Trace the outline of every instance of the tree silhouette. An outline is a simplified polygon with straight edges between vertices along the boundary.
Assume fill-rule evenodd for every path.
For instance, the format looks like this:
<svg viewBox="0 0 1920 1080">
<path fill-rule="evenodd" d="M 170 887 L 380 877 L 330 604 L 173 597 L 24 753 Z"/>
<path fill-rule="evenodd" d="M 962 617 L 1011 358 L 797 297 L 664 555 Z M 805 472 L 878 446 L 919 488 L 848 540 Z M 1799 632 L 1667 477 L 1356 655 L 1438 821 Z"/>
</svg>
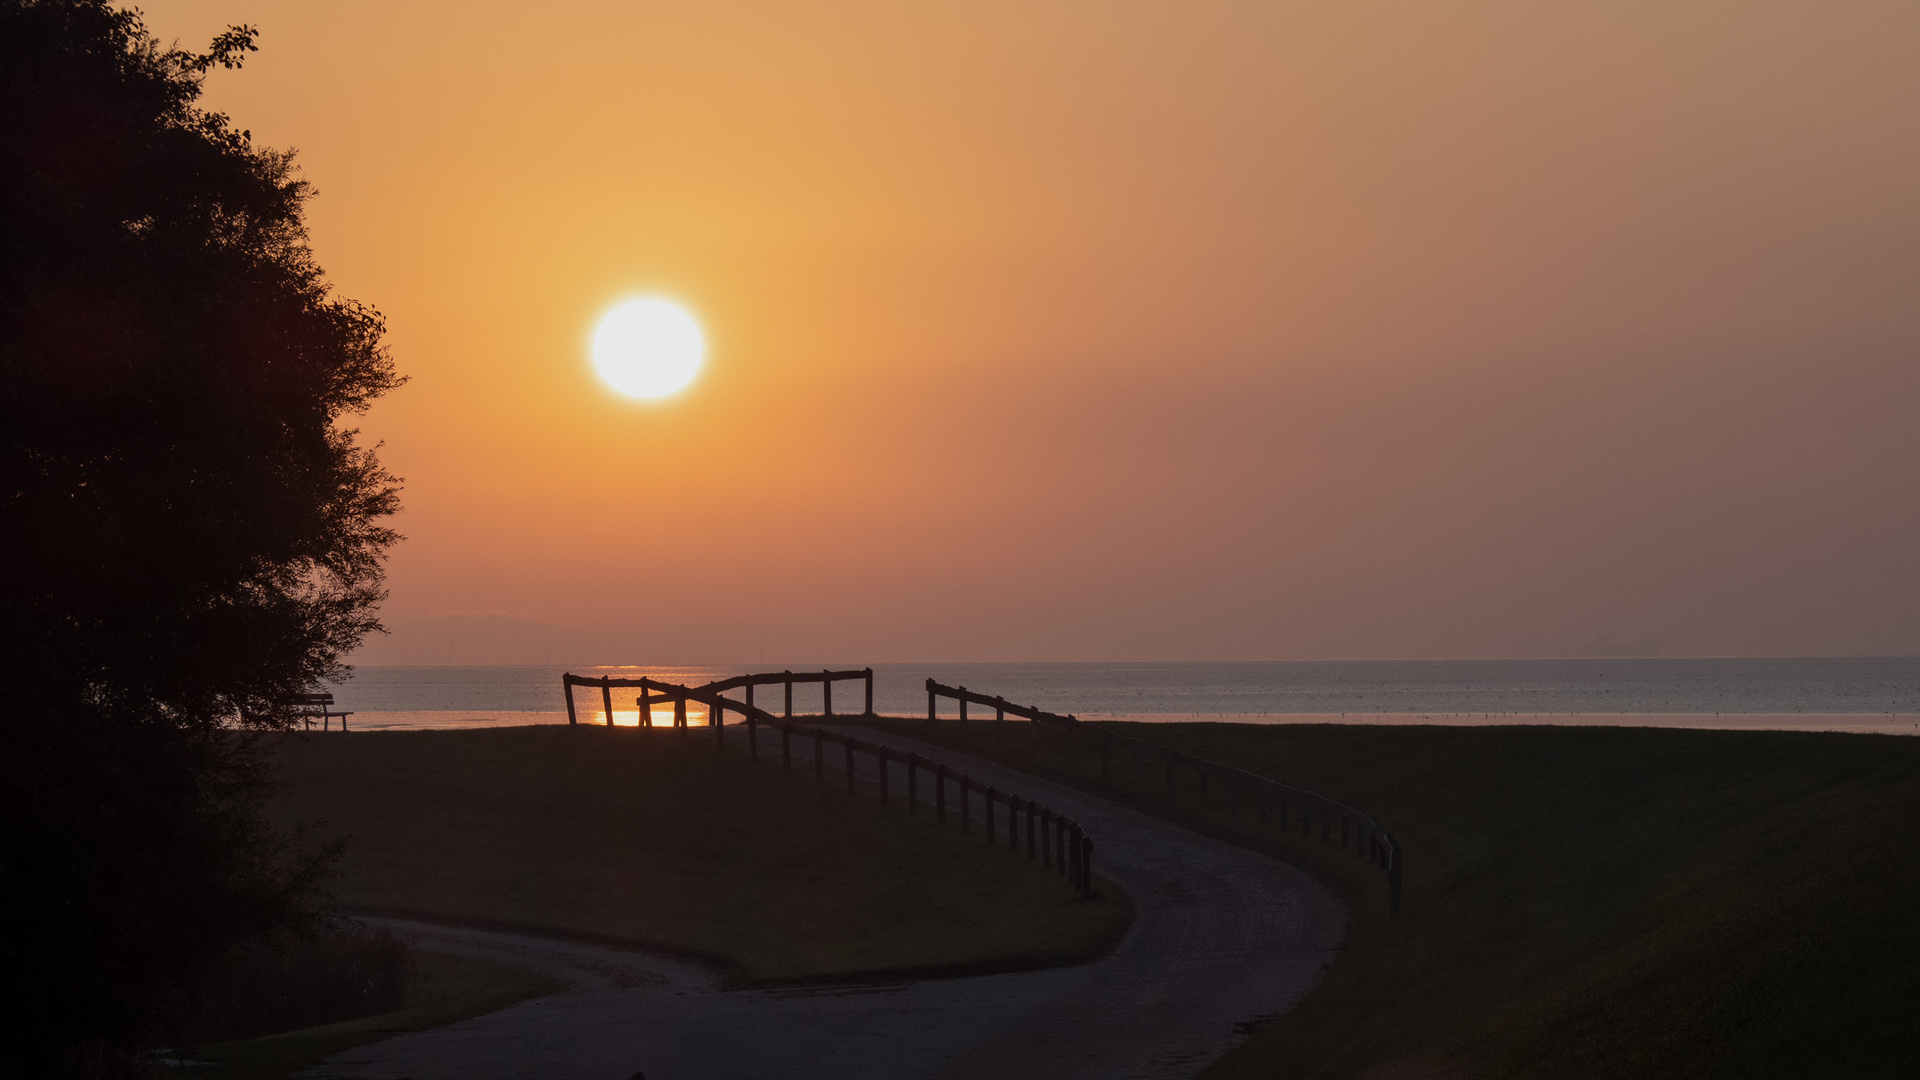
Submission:
<svg viewBox="0 0 1920 1080">
<path fill-rule="evenodd" d="M 312 193 L 286 153 L 253 147 L 249 134 L 196 104 L 206 75 L 254 50 L 252 28 L 231 27 L 203 54 L 161 47 L 134 13 L 97 0 L 0 0 L 0 499 L 6 506 L 0 562 L 0 878 L 14 997 L 0 1044 L 0 1074 L 107 1073 L 135 1067 L 129 1054 L 183 987 L 236 942 L 287 924 L 311 905 L 314 861 L 290 858 L 257 815 L 264 774 L 244 732 L 290 725 L 289 697 L 343 671 L 342 658 L 376 623 L 398 485 L 344 423 L 398 383 L 375 310 L 334 296 L 307 245 L 302 208 Z"/>
</svg>

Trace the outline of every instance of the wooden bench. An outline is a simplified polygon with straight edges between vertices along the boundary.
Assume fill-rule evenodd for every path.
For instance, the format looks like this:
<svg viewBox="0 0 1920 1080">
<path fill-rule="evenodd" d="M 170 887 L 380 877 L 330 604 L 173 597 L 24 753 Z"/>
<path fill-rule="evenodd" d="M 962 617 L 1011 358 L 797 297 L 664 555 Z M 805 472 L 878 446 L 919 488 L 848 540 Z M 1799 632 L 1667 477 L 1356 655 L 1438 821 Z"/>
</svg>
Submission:
<svg viewBox="0 0 1920 1080">
<path fill-rule="evenodd" d="M 333 716 L 342 719 L 342 732 L 347 731 L 346 718 L 352 712 L 333 712 L 330 707 L 334 704 L 334 696 L 330 693 L 293 695 L 292 703 L 303 710 L 298 714 L 304 719 L 307 730 L 311 730 L 311 719 L 321 718 L 323 731 L 328 730 L 328 723 Z"/>
</svg>

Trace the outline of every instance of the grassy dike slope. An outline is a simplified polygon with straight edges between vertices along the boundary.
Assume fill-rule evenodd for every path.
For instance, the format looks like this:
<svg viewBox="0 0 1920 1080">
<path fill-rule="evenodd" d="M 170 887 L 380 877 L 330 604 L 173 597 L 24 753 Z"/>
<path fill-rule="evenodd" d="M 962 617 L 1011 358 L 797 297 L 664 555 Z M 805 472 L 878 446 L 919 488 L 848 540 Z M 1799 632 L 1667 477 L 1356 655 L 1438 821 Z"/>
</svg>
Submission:
<svg viewBox="0 0 1920 1080">
<path fill-rule="evenodd" d="M 881 808 L 870 791 L 850 798 L 837 771 L 816 787 L 809 768 L 783 776 L 776 751 L 755 764 L 739 749 L 717 750 L 703 732 L 546 726 L 462 731 L 375 732 L 287 737 L 279 753 L 286 789 L 271 810 L 280 821 L 317 823 L 316 836 L 350 838 L 334 888 L 343 906 L 631 942 L 710 960 L 738 984 L 810 980 L 857 974 L 1006 970 L 1091 960 L 1111 950 L 1131 920 L 1131 905 L 1109 884 L 1102 899 L 1079 900 L 1053 874 L 934 826 L 931 814 Z"/>
<path fill-rule="evenodd" d="M 1150 767 L 1138 781 L 1124 752 L 1104 777 L 1086 739 L 1069 770 L 1054 739 L 1036 753 L 1022 729 L 995 740 L 990 724 L 897 722 L 897 730 L 1052 775 L 1299 864 L 1336 886 L 1350 905 L 1349 940 L 1326 980 L 1304 1003 L 1206 1072 L 1208 1079 L 1358 1077 L 1379 1080 L 1551 1077 L 1909 1077 L 1920 1075 L 1920 739 L 1887 736 L 1607 728 L 1176 724 L 1115 726 L 1180 750 L 1298 784 L 1373 811 L 1406 845 L 1405 908 L 1389 918 L 1381 876 L 1333 849 L 1255 823 L 1249 805 L 1230 817 L 1217 784 L 1212 807 L 1201 809 L 1191 775 L 1169 797 L 1163 771 Z"/>
<path fill-rule="evenodd" d="M 412 953 L 405 989 L 406 1005 L 402 1010 L 254 1039 L 222 1043 L 204 1043 L 174 1052 L 198 1063 L 189 1074 L 205 1080 L 277 1080 L 322 1062 L 331 1055 L 399 1034 L 442 1026 L 504 1008 L 523 1000 L 564 991 L 568 986 L 559 980 L 487 962 L 420 950 Z"/>
</svg>

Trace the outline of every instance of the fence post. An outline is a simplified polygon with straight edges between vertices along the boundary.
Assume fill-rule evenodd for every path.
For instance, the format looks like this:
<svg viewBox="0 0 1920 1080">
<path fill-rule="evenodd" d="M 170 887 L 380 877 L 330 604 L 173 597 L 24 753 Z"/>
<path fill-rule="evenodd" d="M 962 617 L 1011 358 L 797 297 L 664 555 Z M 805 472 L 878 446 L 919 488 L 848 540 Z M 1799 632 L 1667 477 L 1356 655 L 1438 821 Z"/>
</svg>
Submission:
<svg viewBox="0 0 1920 1080">
<path fill-rule="evenodd" d="M 935 768 L 936 794 L 936 818 L 938 824 L 944 825 L 946 813 L 945 791 L 944 787 L 948 768 L 943 764 L 936 764 Z"/>
<path fill-rule="evenodd" d="M 875 715 L 874 710 L 874 675 L 872 667 L 867 667 L 864 672 L 865 678 L 865 710 L 863 715 L 870 717 Z"/>
<path fill-rule="evenodd" d="M 754 691 L 755 685 L 750 676 L 745 686 L 745 703 L 747 707 L 747 714 L 751 718 L 753 708 L 755 703 L 754 698 L 755 696 Z"/>
<path fill-rule="evenodd" d="M 791 774 L 791 724 L 785 721 L 781 721 L 780 725 L 782 736 L 783 773 Z"/>
<path fill-rule="evenodd" d="M 614 726 L 613 710 L 612 706 L 610 677 L 604 676 L 601 679 L 601 686 L 603 697 L 603 706 L 606 716 L 606 725 L 610 727 Z"/>
<path fill-rule="evenodd" d="M 823 671 L 823 717 L 833 717 L 833 713 L 831 688 L 833 681 L 831 671 Z"/>
<path fill-rule="evenodd" d="M 724 724 L 725 700 L 723 696 L 716 694 L 714 700 L 708 704 L 709 722 L 716 734 L 716 747 L 724 747 Z"/>
<path fill-rule="evenodd" d="M 1007 703 L 1003 697 L 996 697 L 996 711 L 994 728 L 995 742 L 1000 741 L 1003 733 L 1005 709 Z"/>
<path fill-rule="evenodd" d="M 577 725 L 573 692 L 574 685 L 573 676 L 569 673 L 563 673 L 563 686 L 565 693 L 567 712 L 570 727 Z"/>
<path fill-rule="evenodd" d="M 968 717 L 968 707 L 967 690 L 963 685 L 958 688 L 959 692 L 957 697 L 959 713 L 958 717 L 959 721 L 963 723 L 967 721 Z"/>
<path fill-rule="evenodd" d="M 926 682 L 928 701 L 928 714 L 927 719 L 930 724 L 937 720 L 937 700 L 935 688 L 935 681 L 929 677 Z"/>
<path fill-rule="evenodd" d="M 757 720 L 750 706 L 746 716 L 750 760 L 757 761 Z"/>
<path fill-rule="evenodd" d="M 792 671 L 783 671 L 784 679 L 784 718 L 791 720 L 793 713 L 793 688 Z"/>
<path fill-rule="evenodd" d="M 878 764 L 879 776 L 880 800 L 884 808 L 889 803 L 888 768 L 888 747 L 882 743 L 876 750 L 876 759 Z"/>
<path fill-rule="evenodd" d="M 679 729 L 682 735 L 686 734 L 688 726 L 686 707 L 686 699 L 683 695 L 674 699 L 675 709 L 675 727 Z"/>
<path fill-rule="evenodd" d="M 651 699 L 651 691 L 643 686 L 637 707 L 640 714 L 639 721 L 641 726 L 645 728 L 652 728 Z"/>
</svg>

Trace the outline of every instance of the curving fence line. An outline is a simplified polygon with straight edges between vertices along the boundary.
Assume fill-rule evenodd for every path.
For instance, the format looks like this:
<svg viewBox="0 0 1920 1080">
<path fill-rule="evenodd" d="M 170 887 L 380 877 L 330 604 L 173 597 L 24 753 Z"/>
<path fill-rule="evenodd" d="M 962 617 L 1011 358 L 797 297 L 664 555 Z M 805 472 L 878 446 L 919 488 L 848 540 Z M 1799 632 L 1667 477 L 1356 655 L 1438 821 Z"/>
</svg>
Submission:
<svg viewBox="0 0 1920 1080">
<path fill-rule="evenodd" d="M 814 781 L 824 782 L 827 744 L 842 746 L 848 795 L 856 795 L 856 754 L 873 758 L 880 802 L 891 803 L 891 774 L 895 765 L 903 768 L 908 812 L 919 813 L 922 803 L 920 774 L 925 773 L 932 787 L 930 803 L 940 825 L 948 818 L 948 785 L 953 785 L 961 833 L 970 835 L 974 825 L 973 796 L 979 795 L 986 844 L 997 844 L 999 808 L 1005 807 L 1005 841 L 1010 852 L 1019 853 L 1023 829 L 1027 857 L 1065 876 L 1070 886 L 1090 897 L 1093 842 L 1079 823 L 1037 801 L 998 791 L 943 763 L 829 729 L 792 721 L 792 688 L 795 683 L 824 682 L 826 715 L 831 716 L 832 682 L 866 679 L 866 716 L 872 716 L 872 669 L 857 671 L 806 673 L 785 672 L 742 675 L 692 688 L 652 679 L 562 675 L 570 724 L 578 725 L 573 695 L 575 686 L 601 690 L 607 726 L 614 727 L 613 689 L 640 689 L 637 705 L 641 728 L 651 728 L 653 707 L 673 705 L 673 728 L 683 735 L 689 734 L 688 702 L 704 706 L 718 747 L 726 742 L 726 713 L 739 713 L 750 758 L 758 760 L 762 727 L 779 738 L 783 770 L 793 772 L 793 742 L 812 743 Z M 784 683 L 786 716 L 778 716 L 753 704 L 753 687 Z M 724 691 L 745 688 L 745 701 L 727 698 Z"/>
<path fill-rule="evenodd" d="M 1297 819 L 1302 836 L 1311 840 L 1317 828 L 1320 842 L 1353 851 L 1385 873 L 1391 912 L 1398 914 L 1401 898 L 1402 850 L 1389 831 L 1371 815 L 1327 797 L 1245 770 L 1202 759 L 1065 715 L 1011 703 L 1005 699 L 939 683 L 930 677 L 926 682 L 929 722 L 939 719 L 939 700 L 952 699 L 958 703 L 958 720 L 968 721 L 970 704 L 991 708 L 1001 725 L 1009 715 L 1029 721 L 1035 747 L 1040 746 L 1042 727 L 1056 728 L 1062 733 L 1061 746 L 1071 767 L 1074 738 L 1097 745 L 1102 774 L 1110 773 L 1115 748 L 1129 751 L 1136 778 L 1140 777 L 1147 761 L 1156 759 L 1164 767 L 1168 791 L 1174 791 L 1177 772 L 1190 770 L 1197 776 L 1199 796 L 1204 805 L 1213 780 L 1223 784 L 1230 814 L 1239 812 L 1243 788 L 1251 799 L 1260 821 L 1275 820 L 1281 832 L 1289 832 Z"/>
</svg>

